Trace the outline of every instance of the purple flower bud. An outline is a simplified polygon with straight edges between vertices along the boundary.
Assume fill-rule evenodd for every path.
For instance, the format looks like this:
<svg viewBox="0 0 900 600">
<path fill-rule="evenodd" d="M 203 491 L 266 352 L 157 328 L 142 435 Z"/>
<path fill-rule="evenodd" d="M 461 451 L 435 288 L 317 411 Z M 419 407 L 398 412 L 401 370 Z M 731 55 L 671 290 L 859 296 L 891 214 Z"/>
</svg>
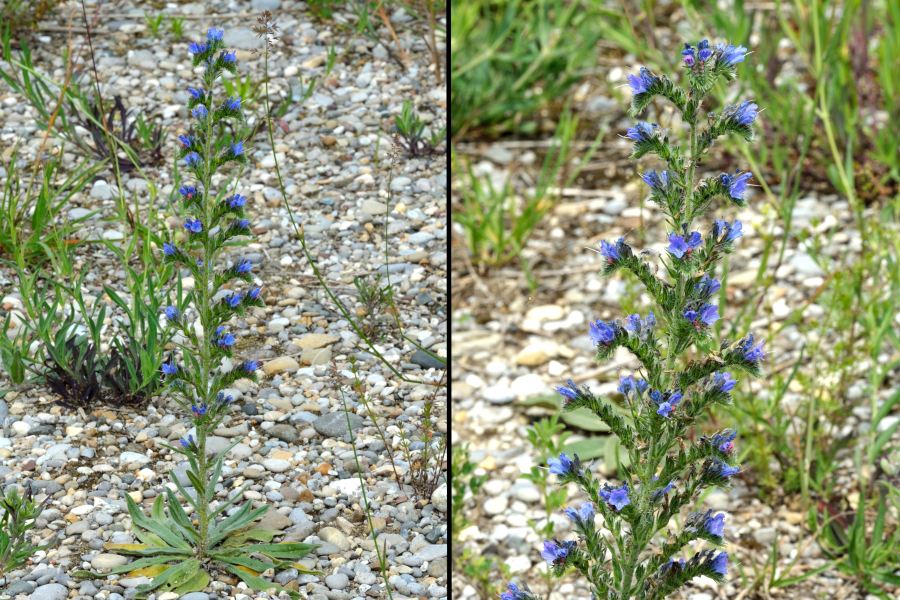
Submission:
<svg viewBox="0 0 900 600">
<path fill-rule="evenodd" d="M 708 275 L 704 275 L 700 281 L 695 285 L 695 291 L 703 298 L 708 298 L 715 294 L 721 288 L 721 284 L 717 279 L 709 277 Z"/>
<path fill-rule="evenodd" d="M 190 167 L 196 166 L 200 164 L 202 160 L 200 156 L 197 152 L 190 152 L 185 156 L 184 160 L 186 165 Z"/>
<path fill-rule="evenodd" d="M 624 329 L 633 335 L 641 339 L 646 339 L 651 333 L 656 324 L 655 314 L 651 310 L 645 319 L 641 319 L 640 314 L 633 314 L 628 316 L 625 322 Z"/>
<path fill-rule="evenodd" d="M 195 439 L 194 441 L 193 435 L 189 435 L 185 438 L 180 438 L 180 443 L 183 448 L 188 448 L 194 445 Z"/>
<path fill-rule="evenodd" d="M 670 242 L 667 251 L 673 256 L 680 259 L 686 256 L 690 256 L 694 249 L 701 245 L 702 239 L 699 233 L 695 231 L 690 234 L 687 239 L 680 235 L 673 233 L 669 234 L 668 238 Z"/>
<path fill-rule="evenodd" d="M 226 198 L 226 202 L 230 208 L 237 209 L 245 206 L 247 198 L 238 193 L 233 196 Z"/>
<path fill-rule="evenodd" d="M 253 287 L 255 288 L 251 288 L 247 294 L 247 297 L 251 300 L 256 301 L 259 297 L 261 292 L 261 288 L 259 287 Z"/>
<path fill-rule="evenodd" d="M 727 479 L 740 472 L 740 467 L 728 465 L 727 463 L 717 459 L 712 463 L 711 472 L 715 475 Z"/>
<path fill-rule="evenodd" d="M 205 43 L 201 43 L 191 42 L 188 49 L 189 53 L 196 55 L 205 53 L 208 49 L 208 45 Z"/>
<path fill-rule="evenodd" d="M 204 90 L 192 87 L 187 87 L 186 90 L 192 98 L 197 99 L 202 99 L 205 94 Z"/>
<path fill-rule="evenodd" d="M 741 126 L 750 126 L 756 118 L 758 113 L 758 105 L 752 101 L 746 100 L 740 104 L 728 106 L 723 112 L 724 117 L 731 119 Z"/>
<path fill-rule="evenodd" d="M 236 62 L 236 56 L 234 51 L 228 52 L 227 51 L 222 53 L 221 58 L 222 61 L 229 64 L 232 64 Z"/>
<path fill-rule="evenodd" d="M 211 42 L 216 41 L 221 41 L 223 37 L 223 33 L 224 33 L 222 29 L 213 28 L 209 28 L 207 34 L 207 40 Z"/>
<path fill-rule="evenodd" d="M 527 585 L 522 590 L 515 583 L 508 583 L 507 591 L 500 594 L 500 600 L 536 600 L 536 597 L 532 594 Z"/>
<path fill-rule="evenodd" d="M 765 359 L 765 353 L 763 349 L 764 341 L 761 341 L 758 345 L 754 346 L 754 335 L 750 334 L 738 342 L 738 347 L 744 355 L 745 360 L 750 363 L 756 364 Z"/>
<path fill-rule="evenodd" d="M 261 361 L 253 360 L 248 360 L 243 362 L 241 368 L 245 371 L 249 373 L 253 373 L 254 372 L 261 367 Z"/>
<path fill-rule="evenodd" d="M 710 48 L 708 40 L 703 39 L 698 45 L 698 58 L 701 63 L 705 62 L 709 59 L 713 52 L 712 48 Z"/>
<path fill-rule="evenodd" d="M 712 381 L 712 387 L 726 394 L 733 390 L 736 385 L 736 381 L 732 377 L 731 373 L 727 372 L 717 372 L 713 374 Z"/>
<path fill-rule="evenodd" d="M 651 500 L 657 501 L 669 493 L 673 489 L 675 481 L 673 479 L 665 486 L 661 488 L 657 489 L 651 493 Z M 656 475 L 653 480 L 657 479 Z"/>
<path fill-rule="evenodd" d="M 619 249 L 624 243 L 624 238 L 619 238 L 615 245 L 605 240 L 601 241 L 601 248 L 600 252 L 603 257 L 606 258 L 607 263 L 611 265 L 618 261 L 621 257 Z"/>
<path fill-rule="evenodd" d="M 200 104 L 194 107 L 192 111 L 192 115 L 196 118 L 201 120 L 206 118 L 208 115 L 208 111 L 205 105 Z"/>
<path fill-rule="evenodd" d="M 177 249 L 175 245 L 168 242 L 163 242 L 163 249 L 164 255 L 169 257 L 173 256 L 177 253 Z"/>
<path fill-rule="evenodd" d="M 631 376 L 624 376 L 620 378 L 620 384 L 616 390 L 626 396 L 634 392 L 641 394 L 648 389 L 649 385 L 645 380 L 639 378 L 635 378 Z"/>
<path fill-rule="evenodd" d="M 205 403 L 198 405 L 192 405 L 191 410 L 195 417 L 201 417 L 206 414 L 208 409 L 207 405 Z"/>
<path fill-rule="evenodd" d="M 231 111 L 236 111 L 240 110 L 241 106 L 241 100 L 240 96 L 235 98 L 229 98 L 225 103 L 225 108 Z"/>
<path fill-rule="evenodd" d="M 183 148 L 188 149 L 192 146 L 194 141 L 192 136 L 184 135 L 179 135 L 178 138 L 179 142 L 182 144 Z"/>
<path fill-rule="evenodd" d="M 733 175 L 723 173 L 718 178 L 727 189 L 731 198 L 737 201 L 742 201 L 747 187 L 747 181 L 752 177 L 752 173 L 748 172 L 743 172 L 738 171 Z"/>
<path fill-rule="evenodd" d="M 165 308 L 164 313 L 167 320 L 173 322 L 179 320 L 180 314 L 177 308 L 170 305 Z"/>
<path fill-rule="evenodd" d="M 161 364 L 161 369 L 163 376 L 168 376 L 177 374 L 178 368 L 174 363 L 169 362 L 165 362 Z"/>
</svg>

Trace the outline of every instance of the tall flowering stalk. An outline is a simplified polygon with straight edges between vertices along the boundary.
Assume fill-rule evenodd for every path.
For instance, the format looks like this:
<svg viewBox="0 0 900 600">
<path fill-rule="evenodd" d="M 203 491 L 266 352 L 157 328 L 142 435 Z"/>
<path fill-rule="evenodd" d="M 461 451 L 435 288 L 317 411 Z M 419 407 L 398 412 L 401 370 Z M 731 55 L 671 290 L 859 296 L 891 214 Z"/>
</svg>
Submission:
<svg viewBox="0 0 900 600">
<path fill-rule="evenodd" d="M 205 42 L 189 44 L 194 67 L 203 66 L 202 88 L 188 87 L 188 108 L 194 120 L 188 133 L 178 136 L 180 157 L 192 180 L 177 190 L 184 218 L 182 239 L 167 238 L 162 247 L 162 259 L 189 273 L 196 284 L 181 306 L 167 306 L 164 313 L 168 325 L 180 332 L 178 350 L 162 364 L 161 375 L 193 426 L 176 447 L 168 447 L 188 460 L 187 488 L 174 471 L 171 478 L 187 505 L 186 511 L 170 488 L 157 498 L 150 519 L 126 496 L 135 533 L 144 544 L 134 545 L 113 545 L 109 548 L 145 557 L 112 571 L 123 572 L 154 567 L 156 576 L 151 583 L 138 588 L 141 593 L 169 591 L 184 592 L 203 589 L 209 581 L 206 571 L 213 562 L 257 590 L 284 589 L 259 577 L 264 571 L 301 566 L 291 562 L 308 554 L 314 546 L 300 543 L 269 543 L 278 532 L 254 526 L 268 506 L 237 505 L 245 488 L 241 488 L 225 500 L 217 503 L 216 490 L 228 449 L 213 455 L 207 448 L 207 438 L 231 408 L 232 398 L 224 391 L 240 378 L 255 379 L 259 361 L 249 360 L 235 365 L 231 357 L 237 340 L 227 321 L 254 306 L 263 306 L 260 287 L 253 285 L 251 261 L 243 257 L 225 262 L 223 251 L 251 233 L 244 211 L 247 199 L 236 189 L 240 171 L 214 190 L 213 178 L 217 172 L 247 164 L 244 141 L 237 136 L 246 129 L 240 97 L 220 97 L 215 94 L 216 83 L 224 72 L 236 72 L 236 54 L 224 48 L 222 30 L 211 28 Z"/>
<path fill-rule="evenodd" d="M 683 54 L 686 89 L 645 68 L 628 78 L 633 94 L 631 113 L 636 117 L 658 95 L 672 102 L 689 128 L 687 152 L 655 123 L 637 122 L 624 136 L 634 142 L 633 159 L 654 153 L 667 164 L 664 170 L 642 173 L 652 200 L 661 207 L 671 228 L 662 261 L 665 277 L 658 277 L 655 270 L 622 239 L 601 242 L 604 275 L 624 268 L 642 282 L 656 305 L 655 310 L 620 321 L 594 321 L 588 328 L 599 360 L 607 359 L 620 345 L 631 351 L 641 364 L 640 372 L 620 378 L 620 404 L 602 399 L 571 381 L 558 388 L 567 410 L 587 408 L 604 420 L 629 454 L 630 463 L 619 467 L 619 483 L 600 482 L 578 457 L 563 454 L 548 463 L 560 484 L 576 483 L 590 501 L 565 509 L 578 539 L 545 541 L 542 556 L 556 575 L 575 569 L 587 579 L 595 599 L 662 598 L 701 574 L 722 582 L 727 575 L 728 555 L 724 550 L 725 515 L 708 510 L 689 513 L 679 526 L 669 528 L 670 521 L 696 501 L 703 488 L 726 485 L 741 469 L 735 463 L 735 431 L 726 429 L 711 435 L 695 435 L 693 430 L 700 415 L 711 405 L 728 403 L 736 383 L 729 367 L 756 376 L 765 353 L 751 334 L 735 342 L 714 343 L 711 328 L 720 317 L 714 297 L 722 285 L 715 277 L 716 265 L 743 234 L 740 221 L 714 220 L 705 237 L 694 224 L 718 197 L 742 207 L 750 173 L 721 174 L 695 181 L 696 167 L 717 137 L 735 132 L 750 141 L 758 105 L 748 100 L 700 119 L 703 100 L 718 79 L 731 81 L 748 50 L 723 43 L 712 47 L 705 39 L 696 46 L 686 45 Z M 511 583 L 502 600 L 527 600 L 534 595 L 526 588 Z"/>
</svg>

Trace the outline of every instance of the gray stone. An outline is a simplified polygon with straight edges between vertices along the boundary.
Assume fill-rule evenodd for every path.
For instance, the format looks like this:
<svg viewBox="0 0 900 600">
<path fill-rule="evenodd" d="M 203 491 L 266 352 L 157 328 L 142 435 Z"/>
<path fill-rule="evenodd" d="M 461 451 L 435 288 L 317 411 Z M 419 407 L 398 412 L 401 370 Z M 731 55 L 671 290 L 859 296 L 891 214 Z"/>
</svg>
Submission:
<svg viewBox="0 0 900 600">
<path fill-rule="evenodd" d="M 428 353 L 422 350 L 415 350 L 409 361 L 426 369 L 446 369 L 446 363 L 435 358 Z"/>
<path fill-rule="evenodd" d="M 328 587 L 332 589 L 338 590 L 342 590 L 346 588 L 349 584 L 349 577 L 342 573 L 336 573 L 326 577 L 325 582 Z"/>
<path fill-rule="evenodd" d="M 57 583 L 49 583 L 51 584 L 42 585 L 34 590 L 30 597 L 33 600 L 65 600 L 68 596 L 68 591 L 66 587 Z"/>
<path fill-rule="evenodd" d="M 290 443 L 296 442 L 299 438 L 299 436 L 296 428 L 287 424 L 275 424 L 269 431 L 269 435 L 283 441 Z"/>
<path fill-rule="evenodd" d="M 320 417 L 313 422 L 314 429 L 321 435 L 331 438 L 341 438 L 348 434 L 347 414 L 343 411 L 338 411 L 327 414 Z M 364 419 L 358 415 L 349 412 L 350 425 L 353 431 L 357 430 L 362 426 Z"/>
<path fill-rule="evenodd" d="M 252 9 L 256 11 L 270 10 L 271 11 L 279 9 L 281 5 L 281 0 L 251 0 L 250 4 Z M 181 598 L 187 598 L 185 596 Z"/>
<path fill-rule="evenodd" d="M 147 50 L 134 50 L 128 52 L 127 62 L 129 65 L 138 67 L 142 69 L 151 70 L 158 68 L 158 60 L 153 53 Z"/>
<path fill-rule="evenodd" d="M 232 28 L 226 28 L 224 34 L 223 39 L 225 46 L 230 47 L 247 50 L 258 48 L 262 46 L 262 39 L 258 37 L 251 29 L 244 27 L 234 27 Z"/>
<path fill-rule="evenodd" d="M 193 592 L 180 596 L 180 600 L 209 600 L 209 595 L 204 592 Z"/>
<path fill-rule="evenodd" d="M 416 555 L 427 561 L 433 560 L 439 558 L 447 557 L 447 544 L 428 544 L 416 551 Z"/>
</svg>

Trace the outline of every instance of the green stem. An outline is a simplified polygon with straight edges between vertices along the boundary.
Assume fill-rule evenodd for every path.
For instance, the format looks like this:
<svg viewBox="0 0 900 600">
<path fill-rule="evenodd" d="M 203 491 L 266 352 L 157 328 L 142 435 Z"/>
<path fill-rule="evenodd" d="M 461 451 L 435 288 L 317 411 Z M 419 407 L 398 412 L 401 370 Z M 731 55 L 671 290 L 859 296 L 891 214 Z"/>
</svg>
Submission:
<svg viewBox="0 0 900 600">
<path fill-rule="evenodd" d="M 213 251 L 209 231 L 211 217 L 210 192 L 213 147 L 212 142 L 212 120 L 213 106 L 212 99 L 213 81 L 206 77 L 208 115 L 205 120 L 205 165 L 202 181 L 204 242 L 203 265 L 199 270 L 200 280 L 197 284 L 200 288 L 200 301 L 197 307 L 200 314 L 203 336 L 200 342 L 201 388 L 197 394 L 197 401 L 207 405 L 211 404 L 210 391 L 210 373 L 213 367 L 210 346 L 211 338 L 210 283 L 212 276 Z M 206 554 L 209 518 L 208 507 L 204 499 L 198 501 L 198 532 L 197 557 L 202 560 Z M 199 479 L 204 485 L 208 484 L 206 449 L 206 440 L 207 434 L 205 425 L 194 419 L 198 439 L 197 439 Z"/>
</svg>

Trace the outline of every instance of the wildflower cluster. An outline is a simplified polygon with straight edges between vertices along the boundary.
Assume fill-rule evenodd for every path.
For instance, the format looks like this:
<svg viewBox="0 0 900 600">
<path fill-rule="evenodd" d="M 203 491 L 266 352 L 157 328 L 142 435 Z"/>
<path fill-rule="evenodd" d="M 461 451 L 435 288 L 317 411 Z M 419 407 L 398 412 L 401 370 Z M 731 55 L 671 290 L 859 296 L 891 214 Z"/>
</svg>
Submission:
<svg viewBox="0 0 900 600">
<path fill-rule="evenodd" d="M 243 488 L 220 503 L 216 499 L 226 452 L 209 452 L 206 439 L 232 408 L 233 398 L 227 391 L 239 378 L 255 379 L 260 363 L 252 359 L 236 363 L 232 357 L 239 340 L 227 323 L 250 308 L 264 306 L 260 287 L 253 282 L 253 264 L 248 258 L 224 259 L 224 249 L 237 246 L 252 232 L 244 211 L 248 200 L 240 192 L 239 177 L 247 158 L 241 133 L 247 131 L 240 97 L 221 97 L 215 94 L 216 83 L 223 73 L 236 71 L 236 54 L 224 48 L 223 31 L 212 27 L 203 42 L 189 44 L 193 67 L 204 67 L 201 87 L 187 87 L 187 107 L 193 121 L 189 131 L 178 136 L 179 156 L 191 180 L 178 187 L 176 201 L 184 220 L 182 229 L 167 235 L 162 247 L 162 260 L 177 267 L 180 276 L 188 274 L 194 279 L 193 289 L 179 306 L 167 306 L 162 312 L 168 327 L 175 332 L 176 349 L 162 365 L 160 374 L 190 422 L 191 428 L 171 450 L 183 456 L 188 464 L 186 477 L 192 491 L 173 473 L 172 480 L 187 505 L 186 509 L 170 489 L 158 497 L 149 520 L 131 500 L 127 500 L 136 535 L 149 543 L 116 548 L 145 558 L 117 569 L 121 572 L 151 565 L 156 576 L 151 583 L 138 587 L 140 593 L 175 591 L 180 594 L 203 589 L 210 579 L 204 572 L 214 565 L 216 570 L 229 572 L 259 591 L 283 587 L 260 578 L 261 573 L 284 567 L 311 551 L 314 546 L 293 542 L 269 543 L 278 531 L 253 527 L 269 507 L 238 503 L 243 497 Z M 225 171 L 226 178 L 214 191 L 213 175 Z"/>
<path fill-rule="evenodd" d="M 590 500 L 564 511 L 575 526 L 576 538 L 545 540 L 542 556 L 556 575 L 575 569 L 587 579 L 595 598 L 663 598 L 700 574 L 722 582 L 728 571 L 728 553 L 717 549 L 724 545 L 726 515 L 707 511 L 689 513 L 679 530 L 669 530 L 670 519 L 695 502 L 703 488 L 725 485 L 741 471 L 735 460 L 735 431 L 727 429 L 706 437 L 692 433 L 697 418 L 709 405 L 729 403 L 736 381 L 729 368 L 757 375 L 765 354 L 751 334 L 735 342 L 713 343 L 712 328 L 721 317 L 715 299 L 722 285 L 715 276 L 716 265 L 743 234 L 741 221 L 714 220 L 707 234 L 693 224 L 716 198 L 743 207 L 750 173 L 717 174 L 695 183 L 695 169 L 715 138 L 732 132 L 750 139 L 759 107 L 749 100 L 708 115 L 705 127 L 698 122 L 703 99 L 717 80 L 731 81 L 748 51 L 745 47 L 701 41 L 696 47 L 687 44 L 682 52 L 686 87 L 644 68 L 628 79 L 633 94 L 632 115 L 638 115 L 656 95 L 672 101 L 691 131 L 687 153 L 657 124 L 639 121 L 624 134 L 634 145 L 633 158 L 655 153 L 667 167 L 642 173 L 652 201 L 661 207 L 670 225 L 661 276 L 622 239 L 600 242 L 605 275 L 621 269 L 632 273 L 645 285 L 656 306 L 645 315 L 633 314 L 623 320 L 590 322 L 588 332 L 599 360 L 606 358 L 620 345 L 632 352 L 641 364 L 640 372 L 620 378 L 621 403 L 599 398 L 586 387 L 571 382 L 557 388 L 567 409 L 587 408 L 607 423 L 631 459 L 619 469 L 618 483 L 599 481 L 577 455 L 550 458 L 548 465 L 561 484 L 576 483 Z M 503 598 L 508 600 L 531 599 L 532 593 L 511 583 Z M 699 541 L 711 546 L 680 557 Z"/>
</svg>

